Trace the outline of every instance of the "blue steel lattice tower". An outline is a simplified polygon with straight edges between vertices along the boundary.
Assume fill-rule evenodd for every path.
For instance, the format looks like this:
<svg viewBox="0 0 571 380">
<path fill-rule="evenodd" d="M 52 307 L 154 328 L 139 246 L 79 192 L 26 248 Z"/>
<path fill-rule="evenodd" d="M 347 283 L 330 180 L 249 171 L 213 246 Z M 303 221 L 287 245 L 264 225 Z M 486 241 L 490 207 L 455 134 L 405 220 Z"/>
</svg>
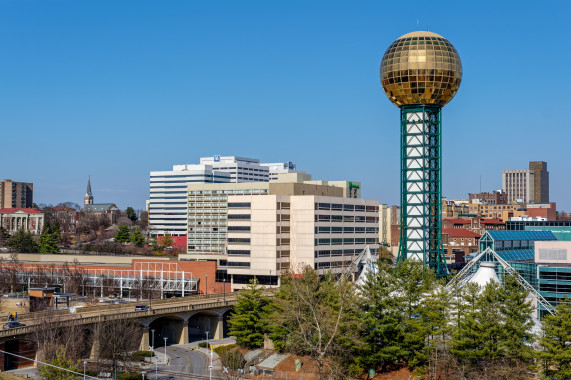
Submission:
<svg viewBox="0 0 571 380">
<path fill-rule="evenodd" d="M 451 43 L 440 35 L 429 32 L 418 31 L 404 35 L 391 44 L 383 56 L 380 69 L 381 82 L 385 93 L 391 102 L 401 109 L 401 225 L 399 252 L 397 262 L 408 259 L 421 260 L 435 271 L 438 277 L 448 276 L 442 243 L 441 190 L 441 110 L 456 94 L 462 78 L 462 67 L 459 55 Z"/>
</svg>

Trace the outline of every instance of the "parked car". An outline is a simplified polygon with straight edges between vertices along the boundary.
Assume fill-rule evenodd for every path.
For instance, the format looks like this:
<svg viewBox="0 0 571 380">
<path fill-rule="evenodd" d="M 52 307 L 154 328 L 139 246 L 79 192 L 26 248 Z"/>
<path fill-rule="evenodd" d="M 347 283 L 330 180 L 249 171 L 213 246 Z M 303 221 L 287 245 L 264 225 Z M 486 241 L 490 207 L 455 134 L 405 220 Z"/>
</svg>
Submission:
<svg viewBox="0 0 571 380">
<path fill-rule="evenodd" d="M 135 307 L 135 311 L 143 311 L 150 310 L 150 307 L 148 305 L 142 304 L 140 305 L 136 305 Z"/>
<path fill-rule="evenodd" d="M 14 328 L 27 326 L 23 323 L 18 322 L 14 321 L 12 321 L 3 325 L 3 329 L 9 329 Z"/>
</svg>

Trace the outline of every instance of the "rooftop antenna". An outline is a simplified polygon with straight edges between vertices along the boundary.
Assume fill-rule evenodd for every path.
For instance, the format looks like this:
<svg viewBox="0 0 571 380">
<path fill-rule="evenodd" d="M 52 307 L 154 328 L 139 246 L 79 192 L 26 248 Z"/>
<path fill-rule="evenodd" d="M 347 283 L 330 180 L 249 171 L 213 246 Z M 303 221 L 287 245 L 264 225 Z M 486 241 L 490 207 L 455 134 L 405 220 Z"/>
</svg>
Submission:
<svg viewBox="0 0 571 380">
<path fill-rule="evenodd" d="M 482 182 L 482 177 L 480 173 L 480 191 L 479 191 L 481 194 L 482 190 L 481 186 Z"/>
</svg>

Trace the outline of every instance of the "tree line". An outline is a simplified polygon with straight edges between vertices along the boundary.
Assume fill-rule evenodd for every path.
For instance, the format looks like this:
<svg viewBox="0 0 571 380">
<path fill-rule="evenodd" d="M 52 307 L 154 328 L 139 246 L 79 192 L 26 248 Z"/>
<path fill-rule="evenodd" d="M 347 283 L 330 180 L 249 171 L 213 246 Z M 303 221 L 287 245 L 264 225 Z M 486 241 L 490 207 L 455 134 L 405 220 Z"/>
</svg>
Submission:
<svg viewBox="0 0 571 380">
<path fill-rule="evenodd" d="M 266 339 L 271 339 L 276 350 L 311 357 L 317 365 L 319 378 L 339 378 L 362 375 L 372 370 L 382 372 L 406 366 L 415 373 L 430 379 L 528 379 L 530 373 L 537 372 L 550 379 L 571 379 L 571 300 L 566 299 L 559 305 L 556 315 L 544 317 L 542 324 L 535 329 L 532 314 L 535 308 L 526 299 L 528 294 L 514 277 L 508 276 L 503 279 L 503 286 L 493 281 L 482 287 L 473 283 L 447 290 L 442 281 L 437 280 L 433 272 L 420 263 L 405 261 L 394 267 L 380 263 L 378 272 L 369 275 L 361 286 L 356 286 L 343 277 L 339 278 L 330 273 L 320 276 L 310 267 L 282 276 L 282 282 L 274 297 L 263 296 L 260 284 L 252 283 L 239 296 L 233 313 L 229 320 L 230 334 L 235 336 L 239 345 L 250 349 L 261 347 Z"/>
</svg>

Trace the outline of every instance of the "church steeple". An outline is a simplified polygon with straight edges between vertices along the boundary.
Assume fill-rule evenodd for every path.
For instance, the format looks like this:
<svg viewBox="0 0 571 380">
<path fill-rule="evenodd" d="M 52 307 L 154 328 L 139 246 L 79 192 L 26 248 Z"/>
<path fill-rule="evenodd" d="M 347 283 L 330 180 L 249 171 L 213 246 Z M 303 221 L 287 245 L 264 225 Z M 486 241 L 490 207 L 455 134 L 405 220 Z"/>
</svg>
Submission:
<svg viewBox="0 0 571 380">
<path fill-rule="evenodd" d="M 84 198 L 84 205 L 88 205 L 93 204 L 93 197 L 91 189 L 90 179 L 88 176 L 88 183 L 85 197 Z"/>
</svg>

